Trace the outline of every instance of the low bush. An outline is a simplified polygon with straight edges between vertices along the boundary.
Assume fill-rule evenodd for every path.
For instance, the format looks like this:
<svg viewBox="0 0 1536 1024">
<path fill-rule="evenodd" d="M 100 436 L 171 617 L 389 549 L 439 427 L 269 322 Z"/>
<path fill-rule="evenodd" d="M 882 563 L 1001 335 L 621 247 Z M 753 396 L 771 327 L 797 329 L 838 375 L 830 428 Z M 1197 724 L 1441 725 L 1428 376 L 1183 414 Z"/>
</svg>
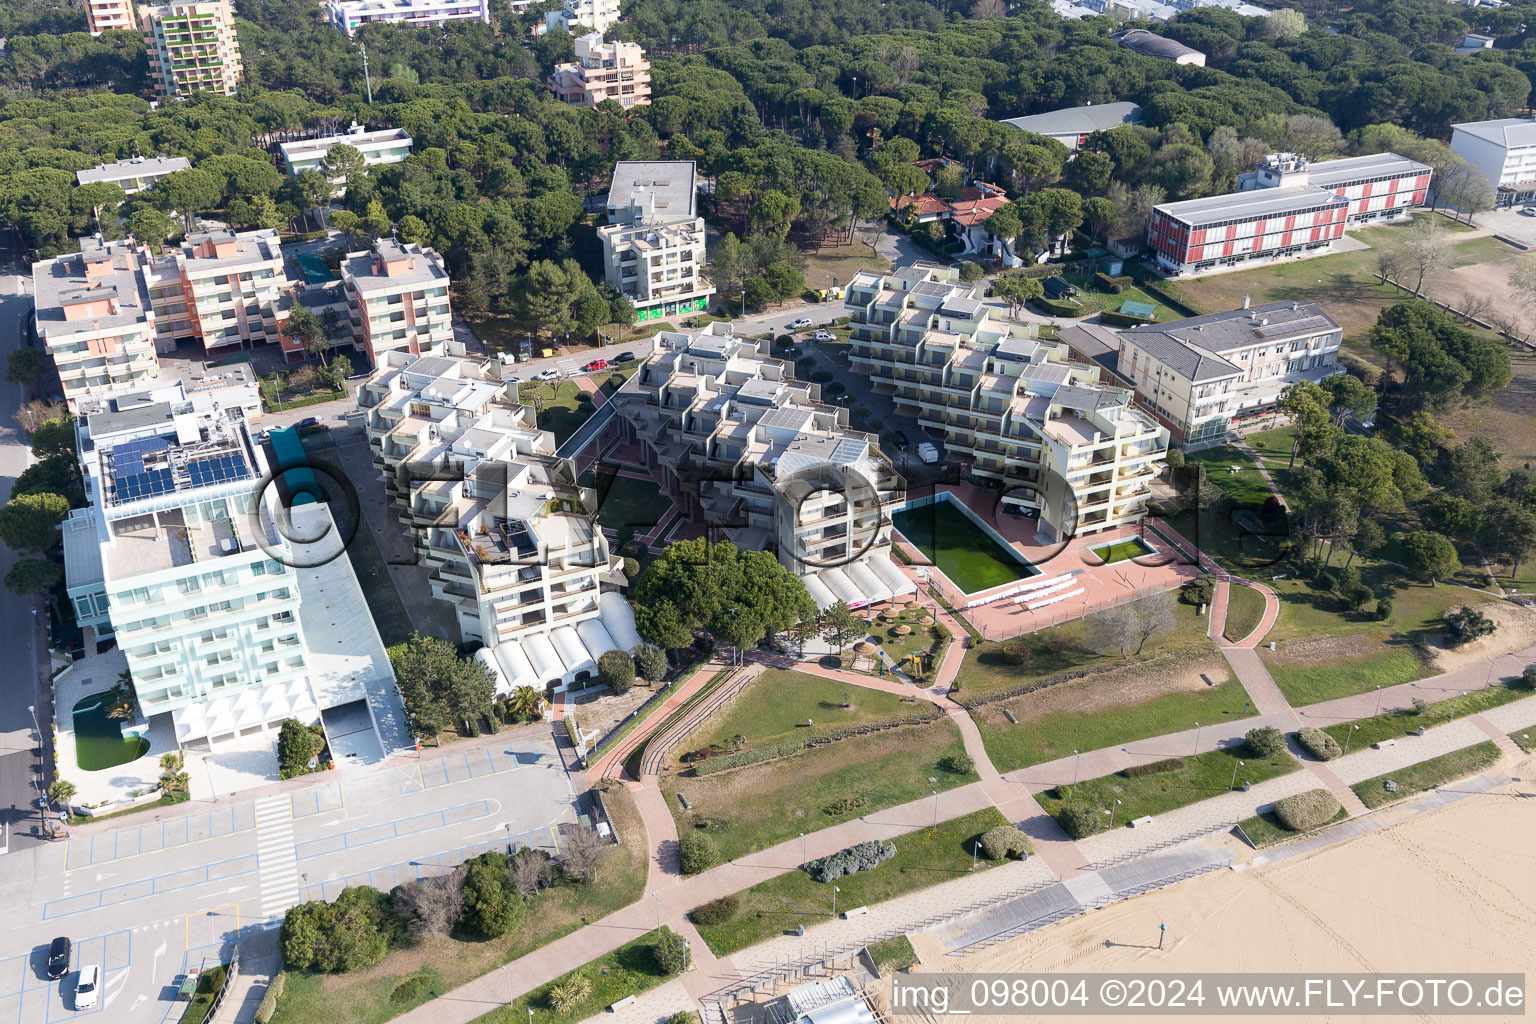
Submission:
<svg viewBox="0 0 1536 1024">
<path fill-rule="evenodd" d="M 1308 726 L 1301 729 L 1297 734 L 1298 742 L 1306 751 L 1319 760 L 1328 761 L 1341 756 L 1342 750 L 1337 741 L 1322 729 Z"/>
<path fill-rule="evenodd" d="M 844 876 L 872 869 L 895 855 L 897 851 L 894 844 L 877 841 L 868 841 L 827 856 L 806 863 L 800 867 L 817 882 L 828 883 Z"/>
<path fill-rule="evenodd" d="M 390 1004 L 396 1006 L 413 1006 L 430 993 L 435 979 L 429 974 L 416 974 L 406 978 L 392 989 L 389 996 Z"/>
<path fill-rule="evenodd" d="M 806 746 L 804 740 L 792 740 L 718 757 L 710 757 L 706 760 L 697 761 L 693 766 L 694 775 L 702 776 L 726 770 L 758 763 L 799 752 Z"/>
<path fill-rule="evenodd" d="M 1326 823 L 1339 813 L 1342 806 L 1328 789 L 1318 788 L 1277 800 L 1274 805 L 1274 814 L 1284 826 L 1295 831 L 1305 831 Z"/>
<path fill-rule="evenodd" d="M 255 1016 L 255 1024 L 269 1024 L 276 1012 L 277 1006 L 285 990 L 287 976 L 286 971 L 279 971 L 270 982 L 256 1011 Z"/>
<path fill-rule="evenodd" d="M 1106 817 L 1098 807 L 1081 802 L 1065 805 L 1058 814 L 1057 820 L 1072 839 L 1082 839 L 1101 831 L 1105 826 Z"/>
<path fill-rule="evenodd" d="M 198 979 L 197 989 L 200 993 L 212 995 L 222 990 L 227 980 L 228 968 L 221 964 L 202 972 Z"/>
<path fill-rule="evenodd" d="M 1102 289 L 1113 294 L 1118 294 L 1131 285 L 1133 280 L 1127 276 L 1113 277 L 1101 271 L 1095 273 L 1094 278 L 1097 285 Z"/>
<path fill-rule="evenodd" d="M 952 774 L 966 774 L 975 770 L 975 761 L 969 754 L 963 753 L 946 755 L 938 763 L 941 769 Z"/>
<path fill-rule="evenodd" d="M 1262 758 L 1274 756 L 1287 750 L 1284 734 L 1278 729 L 1272 726 L 1264 726 L 1249 730 L 1245 736 L 1247 747 L 1254 757 Z"/>
<path fill-rule="evenodd" d="M 1481 612 L 1469 606 L 1463 606 L 1444 614 L 1448 644 L 1453 647 L 1460 646 L 1495 632 L 1496 624 Z"/>
<path fill-rule="evenodd" d="M 1009 857 L 1020 857 L 1028 854 L 1030 846 L 1027 836 L 1017 828 L 1005 825 L 992 828 L 983 833 L 978 841 L 982 854 L 991 860 L 999 860 Z"/>
<path fill-rule="evenodd" d="M 1181 596 L 1184 601 L 1192 605 L 1209 605 L 1214 595 L 1216 587 L 1216 581 L 1214 577 L 1209 575 L 1203 575 L 1190 580 L 1181 587 Z"/>
<path fill-rule="evenodd" d="M 676 1011 L 666 1020 L 665 1024 L 698 1024 L 698 1016 L 691 1011 Z"/>
<path fill-rule="evenodd" d="M 664 925 L 659 931 L 651 950 L 656 965 L 665 975 L 674 975 L 682 973 L 687 967 L 689 952 L 686 940 Z"/>
<path fill-rule="evenodd" d="M 705 927 L 713 927 L 723 924 L 735 916 L 740 906 L 739 897 L 733 894 L 713 900 L 693 909 L 689 916 L 695 924 Z"/>
<path fill-rule="evenodd" d="M 1184 764 L 1184 758 L 1174 757 L 1139 765 L 1128 766 L 1119 773 L 1124 777 L 1133 778 L 1168 773 L 1182 768 Z"/>
<path fill-rule="evenodd" d="M 827 815 L 836 816 L 851 813 L 866 806 L 868 800 L 862 795 L 856 794 L 842 797 L 824 806 L 823 810 Z"/>
<path fill-rule="evenodd" d="M 552 1009 L 558 1014 L 564 1015 L 571 1012 L 590 996 L 592 989 L 592 982 L 585 974 L 575 973 L 563 980 L 552 985 L 547 992 L 547 998 Z"/>
<path fill-rule="evenodd" d="M 719 862 L 720 857 L 717 845 L 705 832 L 697 830 L 680 834 L 679 847 L 680 870 L 686 875 L 695 875 L 707 870 Z"/>
<path fill-rule="evenodd" d="M 1026 644 L 1016 641 L 1012 641 L 1003 645 L 999 655 L 1003 662 L 1012 666 L 1023 666 L 1028 664 L 1031 656 L 1030 648 Z"/>
<path fill-rule="evenodd" d="M 1525 689 L 1536 689 L 1536 665 L 1527 665 L 1524 669 L 1516 684 Z"/>
</svg>

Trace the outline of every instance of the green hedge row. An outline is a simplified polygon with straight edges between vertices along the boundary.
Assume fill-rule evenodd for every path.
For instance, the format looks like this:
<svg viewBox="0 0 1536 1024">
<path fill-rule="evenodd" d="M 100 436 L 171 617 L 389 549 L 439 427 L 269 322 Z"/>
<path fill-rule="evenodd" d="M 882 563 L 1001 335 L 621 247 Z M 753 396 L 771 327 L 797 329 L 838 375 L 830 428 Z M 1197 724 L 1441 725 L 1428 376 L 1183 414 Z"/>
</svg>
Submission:
<svg viewBox="0 0 1536 1024">
<path fill-rule="evenodd" d="M 1050 315 L 1071 318 L 1083 316 L 1086 312 L 1080 304 L 1071 302 L 1060 302 L 1043 296 L 1030 300 Z"/>
<path fill-rule="evenodd" d="M 797 753 L 805 747 L 804 740 L 795 740 L 753 749 L 717 758 L 711 758 L 693 763 L 693 771 L 696 776 L 704 776 L 731 769 L 745 766 Z"/>
</svg>

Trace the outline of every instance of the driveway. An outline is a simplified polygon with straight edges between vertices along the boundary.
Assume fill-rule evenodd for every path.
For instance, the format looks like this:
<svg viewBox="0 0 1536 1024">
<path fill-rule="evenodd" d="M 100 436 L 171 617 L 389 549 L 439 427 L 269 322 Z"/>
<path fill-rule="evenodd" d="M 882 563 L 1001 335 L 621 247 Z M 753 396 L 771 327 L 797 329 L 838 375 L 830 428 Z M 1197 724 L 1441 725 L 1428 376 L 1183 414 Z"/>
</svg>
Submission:
<svg viewBox="0 0 1536 1024">
<path fill-rule="evenodd" d="M 1535 206 L 1507 207 L 1475 213 L 1472 218 L 1473 224 L 1486 232 L 1508 238 L 1527 248 L 1536 248 L 1536 216 L 1527 216 L 1519 211 L 1527 209 L 1536 209 L 1536 205 Z M 1468 236 L 1459 233 L 1455 238 L 1459 241 Z"/>
</svg>

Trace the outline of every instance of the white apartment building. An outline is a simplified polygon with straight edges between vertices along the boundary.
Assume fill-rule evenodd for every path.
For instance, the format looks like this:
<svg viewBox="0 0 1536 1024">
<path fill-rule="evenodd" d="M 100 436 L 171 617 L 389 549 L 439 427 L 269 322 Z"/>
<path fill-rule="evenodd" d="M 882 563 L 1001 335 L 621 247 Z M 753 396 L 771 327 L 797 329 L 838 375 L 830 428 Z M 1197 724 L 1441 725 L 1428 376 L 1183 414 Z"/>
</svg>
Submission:
<svg viewBox="0 0 1536 1024">
<path fill-rule="evenodd" d="M 592 32 L 578 37 L 574 44 L 576 62 L 558 64 L 547 81 L 549 88 L 561 102 L 574 106 L 595 107 L 607 100 L 613 100 L 625 108 L 647 105 L 650 101 L 650 84 L 649 65 L 639 44 L 621 41 L 605 42 L 601 32 Z"/>
<path fill-rule="evenodd" d="M 595 678 L 597 658 L 611 649 L 632 652 L 640 643 L 630 607 L 617 588 L 626 585 L 622 559 L 612 553 L 595 517 L 596 495 L 590 488 L 577 487 L 575 463 L 557 456 L 553 435 L 538 428 L 534 409 L 517 403 L 515 386 L 486 375 L 487 364 L 465 358 L 455 344 L 455 354 L 417 357 L 401 351 L 382 352 L 378 368 L 357 395 L 375 464 L 385 473 L 387 493 L 414 534 L 416 551 L 430 570 L 431 595 L 454 606 L 461 638 L 486 644 L 480 656 L 496 673 L 501 692 L 526 685 L 553 693 Z"/>
<path fill-rule="evenodd" d="M 1230 431 L 1244 419 L 1271 411 L 1288 385 L 1304 381 L 1315 382 L 1344 371 L 1338 362 L 1343 328 L 1316 303 L 1278 302 L 1181 320 L 1115 331 L 1100 325 L 1080 325 L 1063 332 L 1063 340 L 1134 387 L 1138 401 L 1170 430 L 1175 443 L 1189 451 L 1224 443 Z"/>
<path fill-rule="evenodd" d="M 176 248 L 149 262 L 144 274 L 155 316 L 155 339 L 157 352 L 170 352 L 181 342 L 200 342 L 209 353 L 226 348 L 275 343 L 290 351 L 300 348 L 286 336 L 287 309 L 285 299 L 291 291 L 276 230 L 260 230 L 237 233 L 227 228 L 191 234 Z"/>
<path fill-rule="evenodd" d="M 412 152 L 413 139 L 406 130 L 393 128 L 368 131 L 354 121 L 345 133 L 318 138 L 281 143 L 279 147 L 287 174 L 295 176 L 305 171 L 321 171 L 327 153 L 338 144 L 350 145 L 359 151 L 367 167 L 382 166 L 403 162 Z M 343 178 L 331 178 L 333 184 L 342 184 Z"/>
<path fill-rule="evenodd" d="M 608 224 L 597 229 L 604 253 L 605 280 L 635 305 L 638 322 L 642 322 L 705 310 L 715 287 L 703 276 L 706 259 L 705 221 L 696 213 L 696 167 L 693 161 L 621 161 L 616 164 L 607 203 Z"/>
<path fill-rule="evenodd" d="M 890 562 L 891 513 L 905 501 L 905 481 L 881 452 L 876 437 L 848 427 L 847 409 L 822 403 L 820 385 L 795 380 L 790 363 L 767 355 L 769 342 L 734 336 L 728 323 L 716 323 L 691 333 L 659 332 L 652 354 L 614 397 L 619 435 L 638 444 L 646 467 L 691 516 L 724 529 L 738 548 L 774 550 L 780 562 L 802 579 L 812 597 L 822 609 L 840 600 L 855 608 L 914 591 L 916 586 Z"/>
<path fill-rule="evenodd" d="M 352 37 L 361 25 L 373 23 L 397 24 L 413 26 L 435 25 L 454 20 L 476 20 L 490 24 L 490 0 L 328 0 L 327 11 L 329 19 L 334 27 Z"/>
<path fill-rule="evenodd" d="M 920 262 L 890 274 L 862 272 L 850 280 L 845 300 L 850 322 L 849 351 L 851 369 L 869 375 L 873 391 L 890 395 L 898 411 L 915 416 L 925 429 L 943 435 L 948 456 L 980 484 L 1000 489 L 1003 510 L 1039 520 L 1039 534 L 1050 540 L 1132 524 L 1143 518 L 1152 477 L 1166 453 L 1169 432 L 1133 405 L 1129 389 L 1097 386 L 1099 367 L 1074 360 L 1067 344 L 1036 338 L 1035 326 L 1006 319 L 1005 311 L 982 300 L 983 284 L 963 284 L 955 268 Z"/>
<path fill-rule="evenodd" d="M 76 428 L 90 506 L 74 512 L 64 524 L 66 571 L 71 592 L 90 594 L 92 616 L 106 614 L 131 673 L 142 716 L 151 724 L 166 715 L 178 745 L 203 748 L 274 731 L 284 718 L 323 723 L 326 711 L 397 723 L 383 739 L 353 735 L 345 744 L 373 760 L 409 742 L 397 730 L 403 718 L 389 663 L 347 559 L 338 547 L 325 555 L 303 539 L 328 533 L 333 548 L 337 534 L 325 504 L 286 506 L 278 486 L 256 493 L 269 465 L 265 450 L 253 443 L 242 416 L 202 402 L 143 392 L 126 392 L 94 401 L 83 409 Z M 276 517 L 290 520 L 280 533 Z"/>
<path fill-rule="evenodd" d="M 1507 118 L 1487 121 L 1454 124 L 1450 144 L 1453 151 L 1479 168 L 1496 190 L 1496 205 L 1505 206 L 1528 202 L 1536 198 L 1536 119 Z"/>
<path fill-rule="evenodd" d="M 62 382 L 64 397 L 72 410 L 78 410 L 82 399 L 152 379 L 156 373 L 156 319 L 143 269 L 149 254 L 129 241 L 105 242 L 95 237 L 82 239 L 80 252 L 36 262 L 32 269 L 37 330 L 54 361 Z"/>
<path fill-rule="evenodd" d="M 119 185 L 128 196 L 147 189 L 160 179 L 175 171 L 190 169 L 190 161 L 183 157 L 136 157 L 101 165 L 75 173 L 79 185 L 101 182 Z"/>
<path fill-rule="evenodd" d="M 563 28 L 574 33 L 578 28 L 603 34 L 607 33 L 620 19 L 620 0 L 564 0 L 562 10 L 555 15 L 561 20 Z"/>
</svg>

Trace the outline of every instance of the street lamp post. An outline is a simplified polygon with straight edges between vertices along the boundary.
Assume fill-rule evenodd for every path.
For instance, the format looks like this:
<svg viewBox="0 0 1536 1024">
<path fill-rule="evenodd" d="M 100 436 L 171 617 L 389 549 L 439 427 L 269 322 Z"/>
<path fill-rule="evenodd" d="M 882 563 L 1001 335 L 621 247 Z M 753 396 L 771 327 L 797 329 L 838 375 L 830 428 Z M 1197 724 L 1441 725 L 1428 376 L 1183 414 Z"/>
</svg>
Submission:
<svg viewBox="0 0 1536 1024">
<path fill-rule="evenodd" d="M 1349 732 L 1346 736 L 1346 743 L 1344 747 L 1343 754 L 1347 754 L 1350 744 L 1352 740 L 1353 732 L 1359 729 L 1358 724 L 1352 724 Z"/>
<path fill-rule="evenodd" d="M 1379 683 L 1375 687 L 1377 694 L 1377 700 L 1373 717 L 1379 717 L 1380 711 L 1380 707 L 1382 696 L 1382 689 Z"/>
<path fill-rule="evenodd" d="M 1244 765 L 1244 761 L 1238 760 L 1234 766 L 1232 778 L 1229 784 L 1229 791 L 1235 788 L 1235 780 L 1238 769 Z"/>
<path fill-rule="evenodd" d="M 656 915 L 656 925 L 658 929 L 661 927 L 662 923 L 659 898 L 661 893 L 655 891 L 653 895 L 655 903 Z"/>
<path fill-rule="evenodd" d="M 39 811 L 45 831 L 47 830 L 47 818 L 46 814 L 47 800 L 39 776 L 40 772 L 35 769 L 32 773 L 32 780 L 39 797 Z M 27 705 L 33 721 L 39 747 L 43 746 L 43 735 L 36 716 L 35 705 Z M 41 761 L 42 754 L 40 751 L 39 757 Z"/>
<path fill-rule="evenodd" d="M 1080 754 L 1079 750 L 1075 749 L 1073 750 L 1074 758 L 1074 777 L 1073 784 L 1074 786 L 1079 782 L 1080 759 Z"/>
<path fill-rule="evenodd" d="M 1115 815 L 1118 808 L 1122 802 L 1120 799 L 1115 799 L 1111 808 L 1111 816 L 1110 829 L 1112 830 L 1114 826 Z"/>
<path fill-rule="evenodd" d="M 832 910 L 834 919 L 837 917 L 836 904 L 836 900 L 837 894 L 841 891 L 838 887 L 834 885 L 833 889 Z"/>
<path fill-rule="evenodd" d="M 1487 677 L 1485 680 L 1485 689 L 1491 686 L 1491 680 L 1494 664 L 1494 660 L 1493 656 L 1488 656 L 1488 672 Z"/>
<path fill-rule="evenodd" d="M 807 842 L 805 834 L 802 832 L 798 834 L 802 840 L 802 863 L 806 863 L 808 861 L 807 852 Z"/>
<path fill-rule="evenodd" d="M 938 795 L 936 790 L 933 791 L 934 801 L 934 811 L 933 826 L 935 829 L 937 824 L 938 804 Z"/>
<path fill-rule="evenodd" d="M 1199 753 L 1199 738 L 1202 724 L 1197 721 L 1195 723 L 1196 729 L 1196 733 L 1194 751 L 1195 755 Z"/>
</svg>

